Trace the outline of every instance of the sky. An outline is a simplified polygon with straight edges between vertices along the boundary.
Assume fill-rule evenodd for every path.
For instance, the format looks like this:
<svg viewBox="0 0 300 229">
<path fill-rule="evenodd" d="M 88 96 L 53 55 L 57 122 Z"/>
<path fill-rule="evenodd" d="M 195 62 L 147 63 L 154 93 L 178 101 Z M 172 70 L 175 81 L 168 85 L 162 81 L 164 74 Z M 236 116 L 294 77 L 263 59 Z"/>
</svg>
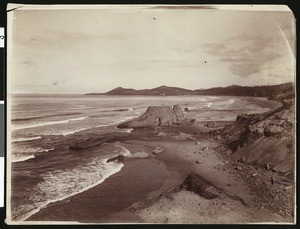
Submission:
<svg viewBox="0 0 300 229">
<path fill-rule="evenodd" d="M 116 87 L 143 89 L 149 89 L 163 85 L 194 89 L 229 86 L 234 84 L 248 86 L 258 85 L 277 84 L 294 81 L 295 75 L 295 39 L 294 18 L 292 13 L 287 11 L 254 11 L 224 10 L 205 8 L 182 9 L 178 8 L 172 9 L 160 7 L 136 8 L 119 8 L 106 9 L 56 9 L 48 10 L 36 9 L 32 10 L 19 8 L 13 12 L 12 22 L 11 53 L 11 76 L 13 93 L 62 94 L 77 94 L 93 92 L 106 92 Z"/>
</svg>

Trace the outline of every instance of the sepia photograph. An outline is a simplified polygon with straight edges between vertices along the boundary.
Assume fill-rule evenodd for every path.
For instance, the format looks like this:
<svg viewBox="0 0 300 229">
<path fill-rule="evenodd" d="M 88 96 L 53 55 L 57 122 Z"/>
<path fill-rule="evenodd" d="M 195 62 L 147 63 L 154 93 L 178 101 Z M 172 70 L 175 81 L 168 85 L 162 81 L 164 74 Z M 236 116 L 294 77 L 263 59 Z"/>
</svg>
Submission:
<svg viewBox="0 0 300 229">
<path fill-rule="evenodd" d="M 296 224 L 296 162 L 295 101 L 296 37 L 295 18 L 292 11 L 285 5 L 29 5 L 7 4 L 7 169 L 6 224 Z"/>
</svg>

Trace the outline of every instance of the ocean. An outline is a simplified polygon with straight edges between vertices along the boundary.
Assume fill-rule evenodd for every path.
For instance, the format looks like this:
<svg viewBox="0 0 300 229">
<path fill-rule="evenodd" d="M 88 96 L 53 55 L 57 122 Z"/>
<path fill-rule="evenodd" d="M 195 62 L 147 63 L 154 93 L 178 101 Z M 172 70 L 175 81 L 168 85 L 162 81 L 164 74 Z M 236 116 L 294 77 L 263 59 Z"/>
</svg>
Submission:
<svg viewBox="0 0 300 229">
<path fill-rule="evenodd" d="M 158 105 L 171 105 L 178 104 L 190 110 L 201 110 L 196 116 L 197 121 L 234 121 L 237 114 L 260 112 L 269 110 L 254 103 L 252 98 L 207 96 L 109 96 L 75 95 L 13 95 L 11 109 L 11 150 L 10 155 L 11 163 L 11 220 L 25 220 L 49 204 L 57 202 L 89 189 L 101 183 L 112 175 L 120 171 L 124 165 L 118 162 L 105 163 L 108 158 L 121 154 L 125 156 L 130 154 L 129 150 L 117 144 L 107 144 L 78 151 L 69 150 L 69 145 L 86 139 L 88 135 L 125 132 L 130 133 L 132 129 L 117 129 L 118 124 L 143 114 L 149 106 Z M 256 100 L 263 100 L 261 97 Z"/>
</svg>

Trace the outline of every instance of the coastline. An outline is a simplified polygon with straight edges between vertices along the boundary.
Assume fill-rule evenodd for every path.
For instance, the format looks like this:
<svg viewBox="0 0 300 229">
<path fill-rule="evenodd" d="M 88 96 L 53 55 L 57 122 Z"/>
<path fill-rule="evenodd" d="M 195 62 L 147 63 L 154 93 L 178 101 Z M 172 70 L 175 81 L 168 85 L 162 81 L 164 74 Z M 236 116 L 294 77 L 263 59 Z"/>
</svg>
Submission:
<svg viewBox="0 0 300 229">
<path fill-rule="evenodd" d="M 140 129 L 133 130 L 131 134 L 134 134 L 135 138 L 118 142 L 119 145 L 128 149 L 131 153 L 144 152 L 148 154 L 149 158 L 125 158 L 123 167 L 120 172 L 113 175 L 97 186 L 59 202 L 49 205 L 27 219 L 29 221 L 77 221 L 81 219 L 80 223 L 228 223 L 232 222 L 239 223 L 272 222 L 289 222 L 291 221 L 273 212 L 266 208 L 262 208 L 255 200 L 255 194 L 252 189 L 226 157 L 219 154 L 218 149 L 223 142 L 204 135 L 195 136 L 195 132 L 206 132 L 211 128 L 206 128 L 207 121 L 190 126 L 174 126 L 144 131 Z M 247 208 L 236 201 L 220 200 L 208 200 L 188 191 L 175 189 L 180 186 L 190 172 L 195 172 L 201 175 L 218 187 L 227 191 L 237 194 L 251 207 Z M 268 106 L 270 111 L 278 107 L 279 103 L 272 101 Z M 157 147 L 161 147 L 164 151 L 154 156 L 153 150 Z M 225 126 L 233 123 L 233 121 L 218 121 L 218 123 Z M 222 154 L 229 155 L 230 151 L 222 151 Z M 209 208 L 213 205 L 212 210 L 206 212 L 205 208 Z M 188 209 L 197 209 L 197 205 L 201 207 L 193 212 Z M 197 214 L 204 216 L 200 220 Z M 170 202 L 169 198 L 175 200 Z M 188 114 L 193 115 L 194 111 Z M 170 209 L 175 209 L 175 213 Z M 183 217 L 178 218 L 178 214 Z"/>
</svg>

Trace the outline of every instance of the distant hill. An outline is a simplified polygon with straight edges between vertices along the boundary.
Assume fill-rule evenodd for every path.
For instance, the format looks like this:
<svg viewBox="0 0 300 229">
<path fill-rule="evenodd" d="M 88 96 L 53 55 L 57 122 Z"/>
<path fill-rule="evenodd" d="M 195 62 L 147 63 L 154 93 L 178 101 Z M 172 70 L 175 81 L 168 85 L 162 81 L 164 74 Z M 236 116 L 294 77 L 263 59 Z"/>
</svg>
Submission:
<svg viewBox="0 0 300 229">
<path fill-rule="evenodd" d="M 130 89 L 126 88 L 118 87 L 112 90 L 105 93 L 91 93 L 85 95 L 139 95 L 158 96 L 164 96 L 183 95 L 193 95 L 195 91 L 176 87 L 161 86 L 156 88 L 150 89 L 144 89 L 140 90 Z"/>
<path fill-rule="evenodd" d="M 138 90 L 125 88 L 119 87 L 118 87 L 104 94 L 109 95 L 134 95 L 138 93 Z"/>
<path fill-rule="evenodd" d="M 127 88 L 118 87 L 112 90 L 105 93 L 90 93 L 85 95 L 137 95 L 160 96 L 164 96 L 187 95 L 208 95 L 231 96 L 245 96 L 268 97 L 271 99 L 278 99 L 294 97 L 294 86 L 291 82 L 283 84 L 275 85 L 253 86 L 242 86 L 234 85 L 226 87 L 218 87 L 207 89 L 190 90 L 182 88 L 176 87 L 161 86 L 156 88 L 139 90 Z"/>
<path fill-rule="evenodd" d="M 275 95 L 282 94 L 294 94 L 294 87 L 293 83 L 288 83 L 276 85 L 252 86 L 242 86 L 234 85 L 226 87 L 218 87 L 214 88 L 206 89 L 195 90 L 195 93 L 199 95 L 218 95 L 239 96 L 248 96 L 269 97 L 274 97 Z"/>
<path fill-rule="evenodd" d="M 169 95 L 167 96 L 176 95 L 191 95 L 195 93 L 191 90 L 181 88 L 177 87 L 176 87 L 161 86 L 156 88 L 147 90 L 141 90 L 140 92 L 144 95 Z"/>
</svg>

